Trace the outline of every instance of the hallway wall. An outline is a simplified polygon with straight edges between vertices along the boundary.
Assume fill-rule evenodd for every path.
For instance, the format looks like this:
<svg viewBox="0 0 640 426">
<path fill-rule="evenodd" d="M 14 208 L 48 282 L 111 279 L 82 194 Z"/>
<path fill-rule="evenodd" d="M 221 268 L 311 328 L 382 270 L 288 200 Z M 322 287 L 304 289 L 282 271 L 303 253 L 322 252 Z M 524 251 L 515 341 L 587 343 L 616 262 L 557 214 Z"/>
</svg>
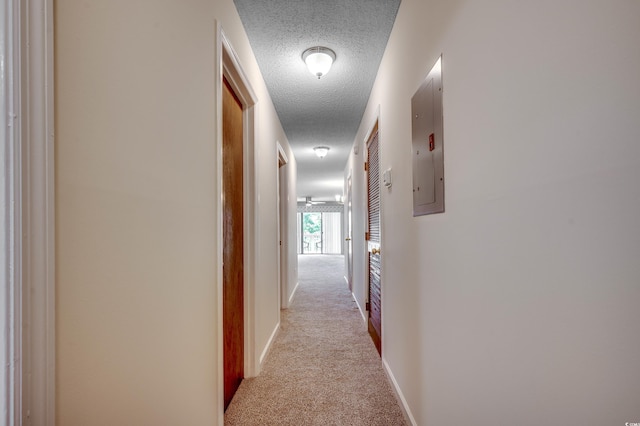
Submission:
<svg viewBox="0 0 640 426">
<path fill-rule="evenodd" d="M 74 0 L 55 1 L 56 229 L 56 412 L 58 425 L 212 425 L 220 421 L 217 334 L 219 313 L 216 287 L 217 231 L 215 217 L 220 205 L 215 196 L 220 174 L 216 167 L 216 139 L 219 133 L 216 122 L 216 21 L 220 22 L 234 48 L 259 100 L 256 112 L 257 204 L 256 331 L 255 359 L 259 358 L 279 321 L 277 269 L 276 201 L 276 139 L 285 147 L 292 165 L 288 182 L 295 182 L 295 162 L 254 58 L 232 0 L 128 1 L 89 2 Z M 290 209 L 295 223 L 295 196 Z"/>
<path fill-rule="evenodd" d="M 352 155 L 344 176 L 354 169 L 355 217 L 364 217 L 363 141 L 380 111 L 381 170 L 393 168 L 393 188 L 382 190 L 383 359 L 396 382 L 417 425 L 472 424 L 482 426 L 505 424 L 544 425 L 577 424 L 594 426 L 624 424 L 640 418 L 638 355 L 640 351 L 640 225 L 640 94 L 639 3 L 631 1 L 564 0 L 535 2 L 403 0 L 356 141 L 360 154 Z M 443 58 L 444 113 L 445 213 L 412 218 L 411 136 L 410 99 L 440 54 Z M 365 271 L 364 222 L 355 225 L 354 293 L 362 307 L 365 299 Z"/>
</svg>

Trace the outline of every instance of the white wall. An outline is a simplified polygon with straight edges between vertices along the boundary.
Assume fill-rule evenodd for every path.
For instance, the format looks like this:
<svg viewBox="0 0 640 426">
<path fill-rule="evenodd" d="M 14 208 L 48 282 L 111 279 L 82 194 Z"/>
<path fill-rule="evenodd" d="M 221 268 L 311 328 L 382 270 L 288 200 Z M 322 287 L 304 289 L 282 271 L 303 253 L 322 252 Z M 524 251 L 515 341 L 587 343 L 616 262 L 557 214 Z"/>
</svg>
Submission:
<svg viewBox="0 0 640 426">
<path fill-rule="evenodd" d="M 278 253 L 279 249 L 277 191 L 278 165 L 276 144 L 279 140 L 289 159 L 289 163 L 286 167 L 286 182 L 290 194 L 295 194 L 296 164 L 285 134 L 282 128 L 251 51 L 248 51 L 246 61 L 255 64 L 254 73 L 260 84 L 255 87 L 259 101 L 257 105 L 258 111 L 256 136 L 258 140 L 256 155 L 258 166 L 257 182 L 258 198 L 257 208 L 258 232 L 256 236 L 257 256 L 257 265 L 255 282 L 256 288 L 255 299 L 257 311 L 256 320 L 256 357 L 262 362 L 260 358 L 264 355 L 276 328 L 280 322 L 280 309 L 278 271 Z M 295 220 L 295 197 L 291 196 L 288 202 L 288 210 L 283 212 L 288 223 Z M 295 283 L 298 274 L 291 269 L 295 266 L 288 262 L 286 273 L 289 282 Z M 295 245 L 295 236 L 289 232 L 287 236 L 289 248 Z"/>
<path fill-rule="evenodd" d="M 636 221 L 640 214 L 640 49 L 640 3 L 631 1 L 437 1 L 403 0 L 356 142 L 361 143 L 380 109 L 381 169 L 393 167 L 393 188 L 382 193 L 383 325 L 383 356 L 417 425 L 472 424 L 482 426 L 502 424 L 537 425 L 576 424 L 598 426 L 640 421 L 639 361 L 640 345 L 640 227 Z M 444 107 L 445 213 L 412 218 L 410 99 L 441 52 L 443 56 Z M 362 305 L 364 298 L 363 223 L 358 224 L 353 237 L 357 244 L 354 293 Z M 346 172 L 353 166 L 355 198 L 363 200 L 362 155 L 352 158 Z"/>
<path fill-rule="evenodd" d="M 218 383 L 216 248 L 216 212 L 220 207 L 215 195 L 219 173 L 216 169 L 216 21 L 220 23 L 232 44 L 259 100 L 256 108 L 257 208 L 258 221 L 255 296 L 256 343 L 254 357 L 258 359 L 279 321 L 276 250 L 276 140 L 289 147 L 231 0 L 131 1 L 88 2 L 61 0 L 55 2 L 56 148 L 56 280 L 57 302 L 56 334 L 57 425 L 213 425 L 220 419 Z"/>
</svg>

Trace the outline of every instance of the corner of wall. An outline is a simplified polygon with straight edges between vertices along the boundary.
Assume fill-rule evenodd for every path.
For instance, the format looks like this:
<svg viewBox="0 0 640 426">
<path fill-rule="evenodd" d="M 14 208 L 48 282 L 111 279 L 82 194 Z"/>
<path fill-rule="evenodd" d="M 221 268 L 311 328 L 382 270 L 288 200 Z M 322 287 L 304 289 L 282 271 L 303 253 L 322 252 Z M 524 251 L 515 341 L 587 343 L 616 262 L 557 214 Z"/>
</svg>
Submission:
<svg viewBox="0 0 640 426">
<path fill-rule="evenodd" d="M 280 322 L 278 322 L 275 327 L 268 340 L 259 358 L 259 359 L 260 371 L 269 352 L 275 339 L 279 333 L 280 329 Z"/>
<path fill-rule="evenodd" d="M 400 387 L 393 374 L 384 356 L 382 360 L 383 364 L 383 369 L 389 380 L 392 388 L 401 408 L 404 417 L 407 422 L 413 426 L 417 426 L 417 423 L 402 392 Z"/>
</svg>

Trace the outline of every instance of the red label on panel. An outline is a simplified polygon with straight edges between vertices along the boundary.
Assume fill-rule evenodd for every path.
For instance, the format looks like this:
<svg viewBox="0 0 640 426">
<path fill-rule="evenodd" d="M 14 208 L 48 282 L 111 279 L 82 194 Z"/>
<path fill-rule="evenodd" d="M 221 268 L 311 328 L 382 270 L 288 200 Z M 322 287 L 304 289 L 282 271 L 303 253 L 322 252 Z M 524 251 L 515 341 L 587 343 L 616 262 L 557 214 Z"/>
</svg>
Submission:
<svg viewBox="0 0 640 426">
<path fill-rule="evenodd" d="M 432 151 L 435 149 L 435 137 L 434 133 L 431 133 L 429 136 L 429 150 Z"/>
</svg>

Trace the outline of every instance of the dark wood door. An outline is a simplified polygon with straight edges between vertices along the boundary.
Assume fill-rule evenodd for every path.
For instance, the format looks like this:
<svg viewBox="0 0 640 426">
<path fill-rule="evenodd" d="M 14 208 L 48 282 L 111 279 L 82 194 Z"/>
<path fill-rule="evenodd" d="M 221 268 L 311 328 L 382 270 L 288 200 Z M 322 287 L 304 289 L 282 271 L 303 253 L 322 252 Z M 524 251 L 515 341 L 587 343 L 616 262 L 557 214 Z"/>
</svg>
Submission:
<svg viewBox="0 0 640 426">
<path fill-rule="evenodd" d="M 380 215 L 380 188 L 378 127 L 377 123 L 367 143 L 367 176 L 368 198 L 368 229 L 366 234 L 368 250 L 369 276 L 369 304 L 368 329 L 379 353 L 381 354 L 382 337 L 381 328 L 381 311 L 382 307 L 381 290 L 381 261 L 380 256 L 381 238 Z"/>
<path fill-rule="evenodd" d="M 223 290 L 224 370 L 224 407 L 227 408 L 243 378 L 244 372 L 244 335 L 243 284 L 244 280 L 243 267 L 243 138 L 243 112 L 242 105 L 225 78 L 223 86 L 223 239 Z"/>
</svg>

